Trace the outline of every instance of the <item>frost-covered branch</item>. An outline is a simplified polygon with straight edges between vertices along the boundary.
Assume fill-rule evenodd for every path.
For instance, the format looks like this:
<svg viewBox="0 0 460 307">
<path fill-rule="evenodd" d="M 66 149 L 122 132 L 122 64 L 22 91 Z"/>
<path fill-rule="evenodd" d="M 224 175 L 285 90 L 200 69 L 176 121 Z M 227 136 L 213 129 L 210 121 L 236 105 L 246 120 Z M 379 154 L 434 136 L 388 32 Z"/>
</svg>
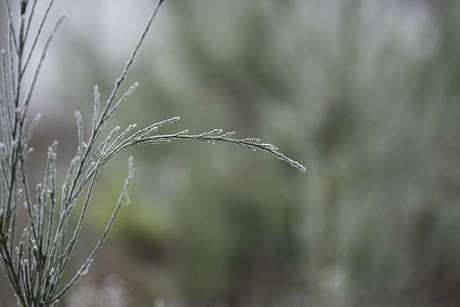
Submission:
<svg viewBox="0 0 460 307">
<path fill-rule="evenodd" d="M 138 87 L 137 82 L 120 97 L 120 91 L 139 51 L 164 0 L 157 2 L 134 48 L 105 104 L 101 104 L 101 95 L 97 86 L 94 87 L 94 110 L 90 137 L 85 141 L 82 115 L 76 111 L 78 142 L 77 151 L 69 166 L 60 194 L 57 189 L 56 170 L 57 140 L 49 148 L 43 182 L 37 185 L 35 200 L 31 193 L 25 163 L 32 151 L 29 144 L 39 120 L 39 113 L 27 128 L 26 119 L 41 68 L 44 63 L 48 49 L 65 17 L 65 13 L 60 15 L 47 39 L 25 93 L 21 89 L 25 87 L 25 73 L 30 66 L 32 55 L 36 53 L 37 44 L 54 2 L 50 0 L 34 34 L 31 25 L 38 0 L 19 0 L 19 20 L 15 24 L 14 15 L 9 0 L 4 0 L 8 18 L 8 50 L 1 50 L 0 61 L 1 73 L 0 116 L 3 139 L 0 143 L 0 266 L 16 296 L 19 304 L 25 307 L 41 307 L 56 306 L 60 297 L 64 294 L 85 274 L 105 240 L 125 199 L 134 174 L 133 158 L 129 159 L 128 175 L 122 192 L 105 229 L 95 247 L 82 266 L 65 286 L 61 285 L 63 276 L 80 235 L 96 182 L 102 166 L 123 150 L 142 145 L 166 144 L 173 140 L 190 140 L 210 143 L 225 142 L 237 145 L 254 151 L 258 149 L 269 153 L 305 172 L 304 166 L 280 153 L 276 147 L 255 138 L 237 139 L 232 137 L 234 132 L 224 132 L 220 129 L 190 136 L 186 130 L 173 134 L 161 135 L 154 134 L 162 125 L 176 122 L 180 117 L 168 119 L 134 132 L 136 125 L 132 125 L 120 133 L 118 127 L 109 132 L 105 139 L 100 140 L 107 122 L 110 118 Z M 18 229 L 17 220 L 21 201 L 23 203 L 28 223 L 24 229 Z M 75 228 L 70 229 L 69 220 L 79 199 L 83 202 Z M 25 44 L 29 37 L 34 37 L 32 42 Z M 68 232 L 73 234 L 67 239 Z"/>
</svg>

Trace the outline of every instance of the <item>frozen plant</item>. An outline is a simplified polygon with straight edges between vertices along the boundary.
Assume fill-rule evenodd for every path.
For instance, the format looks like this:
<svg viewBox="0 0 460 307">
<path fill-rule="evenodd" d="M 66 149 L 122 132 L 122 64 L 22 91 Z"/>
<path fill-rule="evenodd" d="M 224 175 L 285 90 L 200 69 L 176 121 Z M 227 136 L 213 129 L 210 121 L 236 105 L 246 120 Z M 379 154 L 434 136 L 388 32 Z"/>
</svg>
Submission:
<svg viewBox="0 0 460 307">
<path fill-rule="evenodd" d="M 172 134 L 162 135 L 152 134 L 163 125 L 177 121 L 179 117 L 171 118 L 134 132 L 136 125 L 132 125 L 120 133 L 118 127 L 112 130 L 104 139 L 100 138 L 108 119 L 137 88 L 137 82 L 124 95 L 119 95 L 120 90 L 158 11 L 165 0 L 158 0 L 141 35 L 112 91 L 105 104 L 101 104 L 98 86 L 94 86 L 94 110 L 91 133 L 88 140 L 84 140 L 82 118 L 79 112 L 75 113 L 78 130 L 78 142 L 77 153 L 71 162 L 59 197 L 56 188 L 56 164 L 57 140 L 50 146 L 43 183 L 38 184 L 36 197 L 32 199 L 25 163 L 32 150 L 28 145 L 40 117 L 38 113 L 28 126 L 26 120 L 36 82 L 49 47 L 66 14 L 61 14 L 47 39 L 37 65 L 25 91 L 25 73 L 28 69 L 32 55 L 36 52 L 37 43 L 54 1 L 50 1 L 37 29 L 33 35 L 31 25 L 38 0 L 18 0 L 19 17 L 16 21 L 9 0 L 4 0 L 8 18 L 8 51 L 2 49 L 0 59 L 2 86 L 0 97 L 0 114 L 2 137 L 0 150 L 0 265 L 21 306 L 40 307 L 56 306 L 61 296 L 85 274 L 107 236 L 125 198 L 134 173 L 133 158 L 129 157 L 129 169 L 125 184 L 111 217 L 97 244 L 81 267 L 67 284 L 61 284 L 62 277 L 79 236 L 97 177 L 102 166 L 122 150 L 143 144 L 163 144 L 175 139 L 195 140 L 208 143 L 227 142 L 255 151 L 259 149 L 270 153 L 305 172 L 302 165 L 278 152 L 276 147 L 254 138 L 232 139 L 234 132 L 223 132 L 220 128 L 201 134 L 189 135 L 187 130 Z M 77 201 L 81 197 L 83 204 L 75 229 L 68 229 L 69 220 Z M 20 235 L 17 222 L 19 202 L 23 202 L 28 223 Z"/>
</svg>

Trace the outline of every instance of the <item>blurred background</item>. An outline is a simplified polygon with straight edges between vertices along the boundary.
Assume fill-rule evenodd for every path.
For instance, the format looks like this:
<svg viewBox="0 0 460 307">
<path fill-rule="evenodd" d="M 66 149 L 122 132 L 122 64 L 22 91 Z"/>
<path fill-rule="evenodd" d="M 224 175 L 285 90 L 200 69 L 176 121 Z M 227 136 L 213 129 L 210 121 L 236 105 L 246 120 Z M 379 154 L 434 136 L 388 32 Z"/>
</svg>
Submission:
<svg viewBox="0 0 460 307">
<path fill-rule="evenodd" d="M 182 141 L 164 145 L 140 147 L 123 153 L 108 164 L 100 176 L 89 215 L 68 272 L 75 273 L 91 251 L 108 220 L 124 184 L 128 155 L 135 158 L 136 174 L 129 193 L 130 205 L 122 208 L 113 230 L 87 274 L 62 301 L 61 306 L 250 307 L 415 306 L 419 307 L 460 306 L 460 2 L 446 0 L 327 0 L 169 0 L 162 8 L 128 78 L 125 89 L 138 80 L 141 85 L 109 123 L 124 128 L 134 123 L 141 127 L 178 115 L 182 120 L 158 131 L 163 134 L 187 129 L 194 134 L 218 128 L 237 132 L 237 138 L 258 137 L 279 147 L 281 152 L 307 166 L 306 174 L 266 153 L 249 151 L 229 144 L 212 145 Z M 30 114 L 43 113 L 36 133 L 29 165 L 33 187 L 42 178 L 47 148 L 56 138 L 60 143 L 58 151 L 58 174 L 61 181 L 77 146 L 74 110 L 81 110 L 88 135 L 91 125 L 94 84 L 100 87 L 102 101 L 106 100 L 154 5 L 154 1 L 134 0 L 58 0 L 50 15 L 53 22 L 63 9 L 69 13 L 45 61 Z M 12 306 L 16 303 L 2 273 L 0 277 L 0 306 Z M 6 48 L 6 22 L 2 5 L 1 26 L 2 48 Z M 36 14 L 45 10 L 42 2 Z"/>
</svg>

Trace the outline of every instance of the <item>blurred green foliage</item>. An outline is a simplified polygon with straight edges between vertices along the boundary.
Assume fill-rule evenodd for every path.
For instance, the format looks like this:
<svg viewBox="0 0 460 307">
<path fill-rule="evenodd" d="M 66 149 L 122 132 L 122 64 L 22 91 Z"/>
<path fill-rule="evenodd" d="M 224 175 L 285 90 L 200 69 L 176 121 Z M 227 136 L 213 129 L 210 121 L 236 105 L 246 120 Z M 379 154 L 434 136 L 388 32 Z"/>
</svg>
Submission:
<svg viewBox="0 0 460 307">
<path fill-rule="evenodd" d="M 115 273 L 123 278 L 129 306 L 151 306 L 153 299 L 163 297 L 166 306 L 458 306 L 460 302 L 460 225 L 459 221 L 460 155 L 460 66 L 459 5 L 454 1 L 261 0 L 247 1 L 176 0 L 167 2 L 148 44 L 144 46 L 130 79 L 141 83 L 140 88 L 118 115 L 117 125 L 139 124 L 143 126 L 177 115 L 183 119 L 163 132 L 189 129 L 191 133 L 213 129 L 236 130 L 239 137 L 258 137 L 279 147 L 282 152 L 307 166 L 306 175 L 263 153 L 252 153 L 232 146 L 183 143 L 141 148 L 128 153 L 136 158 L 136 176 L 130 192 L 131 204 L 120 213 L 108 245 L 95 262 L 86 282 L 103 288 L 103 276 Z M 67 81 L 56 98 L 77 109 L 86 108 L 82 101 L 91 101 L 91 86 L 97 83 L 106 96 L 122 61 L 75 29 L 65 29 L 71 33 L 61 40 L 69 46 L 55 56 Z M 92 229 L 100 232 L 118 195 L 125 171 L 124 163 L 108 165 L 97 194 Z M 84 63 L 78 75 L 63 71 L 74 63 Z M 88 83 L 86 94 L 78 85 Z M 84 279 L 78 293 L 86 291 Z"/>
</svg>

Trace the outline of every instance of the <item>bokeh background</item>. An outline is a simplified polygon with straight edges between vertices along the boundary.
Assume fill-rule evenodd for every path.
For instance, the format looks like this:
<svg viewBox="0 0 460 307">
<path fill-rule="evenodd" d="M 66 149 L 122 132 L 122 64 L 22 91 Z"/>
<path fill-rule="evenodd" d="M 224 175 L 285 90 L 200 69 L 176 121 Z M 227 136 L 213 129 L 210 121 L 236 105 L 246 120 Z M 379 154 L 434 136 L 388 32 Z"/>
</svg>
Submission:
<svg viewBox="0 0 460 307">
<path fill-rule="evenodd" d="M 159 131 L 166 133 L 187 129 L 194 134 L 218 128 L 237 132 L 237 138 L 258 137 L 279 147 L 281 152 L 307 166 L 306 174 L 265 153 L 249 151 L 226 144 L 210 145 L 185 141 L 133 149 L 113 159 L 101 174 L 88 219 L 68 271 L 75 272 L 90 252 L 104 228 L 122 188 L 127 171 L 127 156 L 135 156 L 136 175 L 130 190 L 130 205 L 123 208 L 105 245 L 82 281 L 62 301 L 61 306 L 76 307 L 134 306 L 177 307 L 244 307 L 415 306 L 419 307 L 460 306 L 460 2 L 452 0 L 230 0 L 169 0 L 162 8 L 128 78 L 126 87 L 139 80 L 140 87 L 110 122 L 123 128 L 134 123 L 141 127 L 178 115 L 182 120 Z M 30 114 L 43 113 L 33 144 L 35 151 L 29 162 L 33 187 L 43 174 L 47 146 L 59 139 L 58 174 L 61 181 L 77 146 L 74 110 L 81 110 L 88 132 L 92 121 L 93 85 L 98 84 L 103 98 L 107 98 L 155 3 L 149 0 L 59 0 L 52 11 L 51 22 L 65 9 L 69 14 L 47 57 Z M 15 306 L 16 301 L 0 273 L 0 306 Z M 2 6 L 0 32 L 5 49 L 6 22 Z"/>
</svg>

